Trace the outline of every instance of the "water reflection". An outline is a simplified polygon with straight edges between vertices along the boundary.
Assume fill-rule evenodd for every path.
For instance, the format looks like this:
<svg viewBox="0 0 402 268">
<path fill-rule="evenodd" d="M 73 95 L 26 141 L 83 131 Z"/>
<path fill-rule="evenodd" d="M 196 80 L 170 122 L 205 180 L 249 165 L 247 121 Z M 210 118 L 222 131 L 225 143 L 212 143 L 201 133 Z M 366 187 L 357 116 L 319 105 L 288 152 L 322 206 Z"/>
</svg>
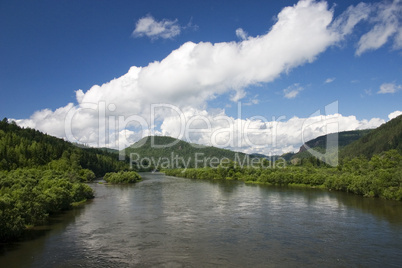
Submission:
<svg viewBox="0 0 402 268">
<path fill-rule="evenodd" d="M 76 215 L 72 212 L 71 219 L 63 222 L 65 227 L 57 227 L 42 238 L 22 243 L 21 247 L 0 257 L 0 268 L 12 262 L 18 267 L 126 267 L 139 266 L 143 267 L 219 266 L 243 267 L 248 266 L 324 266 L 328 267 L 396 265 L 401 262 L 402 240 L 402 210 L 401 203 L 375 199 L 367 199 L 342 193 L 324 191 L 316 189 L 301 189 L 255 185 L 246 185 L 236 182 L 218 182 L 183 179 L 154 174 L 145 174 L 143 181 L 135 185 L 120 186 L 93 184 L 97 198 Z"/>
<path fill-rule="evenodd" d="M 35 260 L 35 256 L 41 256 L 46 250 L 46 242 L 51 241 L 54 237 L 58 236 L 65 231 L 67 227 L 75 222 L 76 218 L 87 210 L 87 206 L 81 206 L 71 210 L 73 211 L 64 212 L 50 218 L 47 224 L 28 231 L 24 236 L 24 242 L 16 242 L 12 244 L 5 245 L 1 245 L 0 250 L 0 267 L 31 267 Z M 88 206 L 91 202 L 90 200 L 86 205 Z"/>
<path fill-rule="evenodd" d="M 402 218 L 401 209 L 402 203 L 397 201 L 392 201 L 379 199 L 369 198 L 362 198 L 358 199 L 351 194 L 338 194 L 337 197 L 338 202 L 344 206 L 355 209 L 374 216 L 381 220 L 387 221 L 390 225 L 400 226 L 402 223 Z"/>
</svg>

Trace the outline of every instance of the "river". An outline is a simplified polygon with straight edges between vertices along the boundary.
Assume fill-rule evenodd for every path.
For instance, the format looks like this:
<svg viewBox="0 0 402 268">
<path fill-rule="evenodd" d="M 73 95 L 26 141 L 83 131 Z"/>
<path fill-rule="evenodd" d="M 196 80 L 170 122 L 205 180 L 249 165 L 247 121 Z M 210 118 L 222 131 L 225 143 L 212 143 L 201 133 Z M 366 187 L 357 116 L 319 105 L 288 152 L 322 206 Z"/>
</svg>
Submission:
<svg viewBox="0 0 402 268">
<path fill-rule="evenodd" d="M 247 185 L 237 182 L 220 182 L 193 180 L 149 173 L 143 174 L 144 180 L 134 185 L 110 185 L 95 183 L 91 184 L 97 197 L 85 205 L 52 219 L 52 224 L 35 231 L 39 234 L 27 241 L 0 248 L 0 267 L 196 267 L 275 267 L 282 266 L 324 267 L 394 267 L 398 267 L 402 262 L 402 202 L 365 198 L 349 194 L 315 189 L 279 187 L 259 185 Z"/>
</svg>

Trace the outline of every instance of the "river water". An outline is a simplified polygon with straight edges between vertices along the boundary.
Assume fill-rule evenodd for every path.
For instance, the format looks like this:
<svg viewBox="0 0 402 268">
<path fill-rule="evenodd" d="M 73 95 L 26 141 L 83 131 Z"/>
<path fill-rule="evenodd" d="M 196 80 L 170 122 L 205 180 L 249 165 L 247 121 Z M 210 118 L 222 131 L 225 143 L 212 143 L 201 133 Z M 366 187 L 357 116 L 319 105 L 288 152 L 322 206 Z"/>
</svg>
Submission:
<svg viewBox="0 0 402 268">
<path fill-rule="evenodd" d="M 119 186 L 91 183 L 97 197 L 84 206 L 54 218 L 52 224 L 35 231 L 41 235 L 27 241 L 0 248 L 0 267 L 217 267 L 275 267 L 292 266 L 315 267 L 400 267 L 402 260 L 402 202 L 395 202 L 315 189 L 306 189 L 253 185 L 246 185 L 236 182 L 218 182 L 184 179 L 149 173 L 144 175 L 144 180 L 134 185 Z"/>
</svg>

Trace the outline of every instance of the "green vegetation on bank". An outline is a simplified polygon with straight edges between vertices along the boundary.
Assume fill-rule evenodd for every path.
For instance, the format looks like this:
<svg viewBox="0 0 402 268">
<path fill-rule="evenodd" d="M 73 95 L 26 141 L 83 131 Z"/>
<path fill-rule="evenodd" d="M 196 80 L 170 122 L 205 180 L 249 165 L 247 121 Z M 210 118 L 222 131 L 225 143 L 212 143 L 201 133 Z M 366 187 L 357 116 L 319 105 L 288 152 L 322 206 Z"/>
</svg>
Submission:
<svg viewBox="0 0 402 268">
<path fill-rule="evenodd" d="M 91 148 L 80 148 L 70 143 L 29 128 L 22 128 L 13 123 L 9 123 L 5 119 L 0 122 L 0 242 L 17 240 L 27 228 L 45 223 L 49 216 L 72 207 L 94 197 L 94 191 L 84 182 L 89 182 L 109 172 L 129 169 L 127 163 L 118 160 L 118 154 Z"/>
<path fill-rule="evenodd" d="M 279 165 L 269 166 L 261 164 L 261 167 L 255 166 L 251 167 L 241 166 L 235 163 L 222 165 L 217 168 L 183 169 L 177 169 L 165 170 L 166 175 L 197 179 L 239 180 L 248 183 L 259 183 L 279 185 L 286 185 L 299 184 L 315 187 L 322 187 L 331 190 L 345 191 L 369 197 L 378 197 L 396 200 L 402 200 L 402 157 L 397 150 L 391 150 L 378 155 L 375 155 L 369 160 L 363 157 L 348 159 L 343 159 L 337 167 L 330 167 L 316 159 L 312 158 L 298 166 L 287 165 L 286 167 Z"/>
<path fill-rule="evenodd" d="M 27 226 L 33 226 L 43 224 L 50 215 L 60 211 L 70 209 L 74 203 L 90 199 L 94 197 L 93 190 L 86 184 L 80 182 L 81 178 L 78 170 L 75 172 L 63 172 L 54 170 L 38 169 L 30 169 L 26 168 L 3 172 L 0 172 L 0 241 L 7 241 L 15 239 L 21 235 Z"/>
<path fill-rule="evenodd" d="M 135 183 L 141 180 L 141 178 L 139 174 L 137 172 L 133 171 L 122 171 L 118 172 L 106 173 L 103 179 L 108 183 L 115 184 L 120 184 Z"/>
</svg>

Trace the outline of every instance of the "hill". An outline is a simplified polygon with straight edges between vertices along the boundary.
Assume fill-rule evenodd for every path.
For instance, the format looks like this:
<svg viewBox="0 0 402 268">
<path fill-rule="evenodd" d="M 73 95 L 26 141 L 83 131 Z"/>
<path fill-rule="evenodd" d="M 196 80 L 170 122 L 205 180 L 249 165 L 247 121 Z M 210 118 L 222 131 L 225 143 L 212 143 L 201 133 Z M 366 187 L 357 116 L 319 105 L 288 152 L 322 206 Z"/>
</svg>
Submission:
<svg viewBox="0 0 402 268">
<path fill-rule="evenodd" d="M 338 135 L 338 148 L 342 148 L 359 139 L 367 134 L 372 130 L 370 129 L 365 129 L 367 130 L 362 130 L 346 131 L 337 133 L 333 133 L 326 135 L 320 136 L 305 143 L 305 144 L 301 146 L 299 151 L 300 153 L 306 151 L 307 149 L 306 145 L 311 148 L 315 149 L 320 148 L 325 150 L 328 138 L 331 139 L 334 135 Z"/>
<path fill-rule="evenodd" d="M 0 170 L 10 171 L 19 168 L 33 168 L 50 164 L 53 161 L 64 159 L 71 164 L 74 161 L 84 169 L 88 169 L 94 172 L 96 176 L 103 176 L 106 172 L 116 171 L 125 168 L 127 164 L 118 160 L 118 154 L 100 149 L 85 147 L 81 148 L 73 144 L 62 139 L 51 136 L 30 128 L 21 128 L 13 122 L 11 123 L 7 122 L 7 119 L 3 119 L 0 123 Z"/>
<path fill-rule="evenodd" d="M 388 150 L 395 149 L 402 155 L 402 114 L 377 128 L 367 134 L 358 140 L 354 142 L 343 148 L 340 152 L 340 158 L 348 157 L 352 157 L 351 158 L 363 155 L 367 158 L 371 158 L 375 154 L 379 154 L 383 152 Z"/>
<path fill-rule="evenodd" d="M 242 153 L 210 146 L 205 146 L 197 144 L 185 142 L 185 141 L 166 136 L 149 136 L 142 139 L 131 146 L 125 149 L 125 153 L 129 157 L 132 164 L 139 169 L 170 168 L 217 166 L 221 160 L 225 161 L 229 160 L 234 161 L 243 161 L 247 155 Z"/>
<path fill-rule="evenodd" d="M 301 146 L 298 152 L 291 157 L 291 159 L 305 159 L 313 156 L 307 151 L 307 147 L 321 153 L 325 153 L 327 149 L 328 150 L 332 150 L 335 148 L 326 148 L 328 139 L 337 138 L 333 136 L 337 134 L 338 144 L 338 150 L 341 149 L 371 132 L 371 129 L 364 130 L 344 131 L 342 132 L 329 134 L 320 136 L 305 143 Z"/>
</svg>

